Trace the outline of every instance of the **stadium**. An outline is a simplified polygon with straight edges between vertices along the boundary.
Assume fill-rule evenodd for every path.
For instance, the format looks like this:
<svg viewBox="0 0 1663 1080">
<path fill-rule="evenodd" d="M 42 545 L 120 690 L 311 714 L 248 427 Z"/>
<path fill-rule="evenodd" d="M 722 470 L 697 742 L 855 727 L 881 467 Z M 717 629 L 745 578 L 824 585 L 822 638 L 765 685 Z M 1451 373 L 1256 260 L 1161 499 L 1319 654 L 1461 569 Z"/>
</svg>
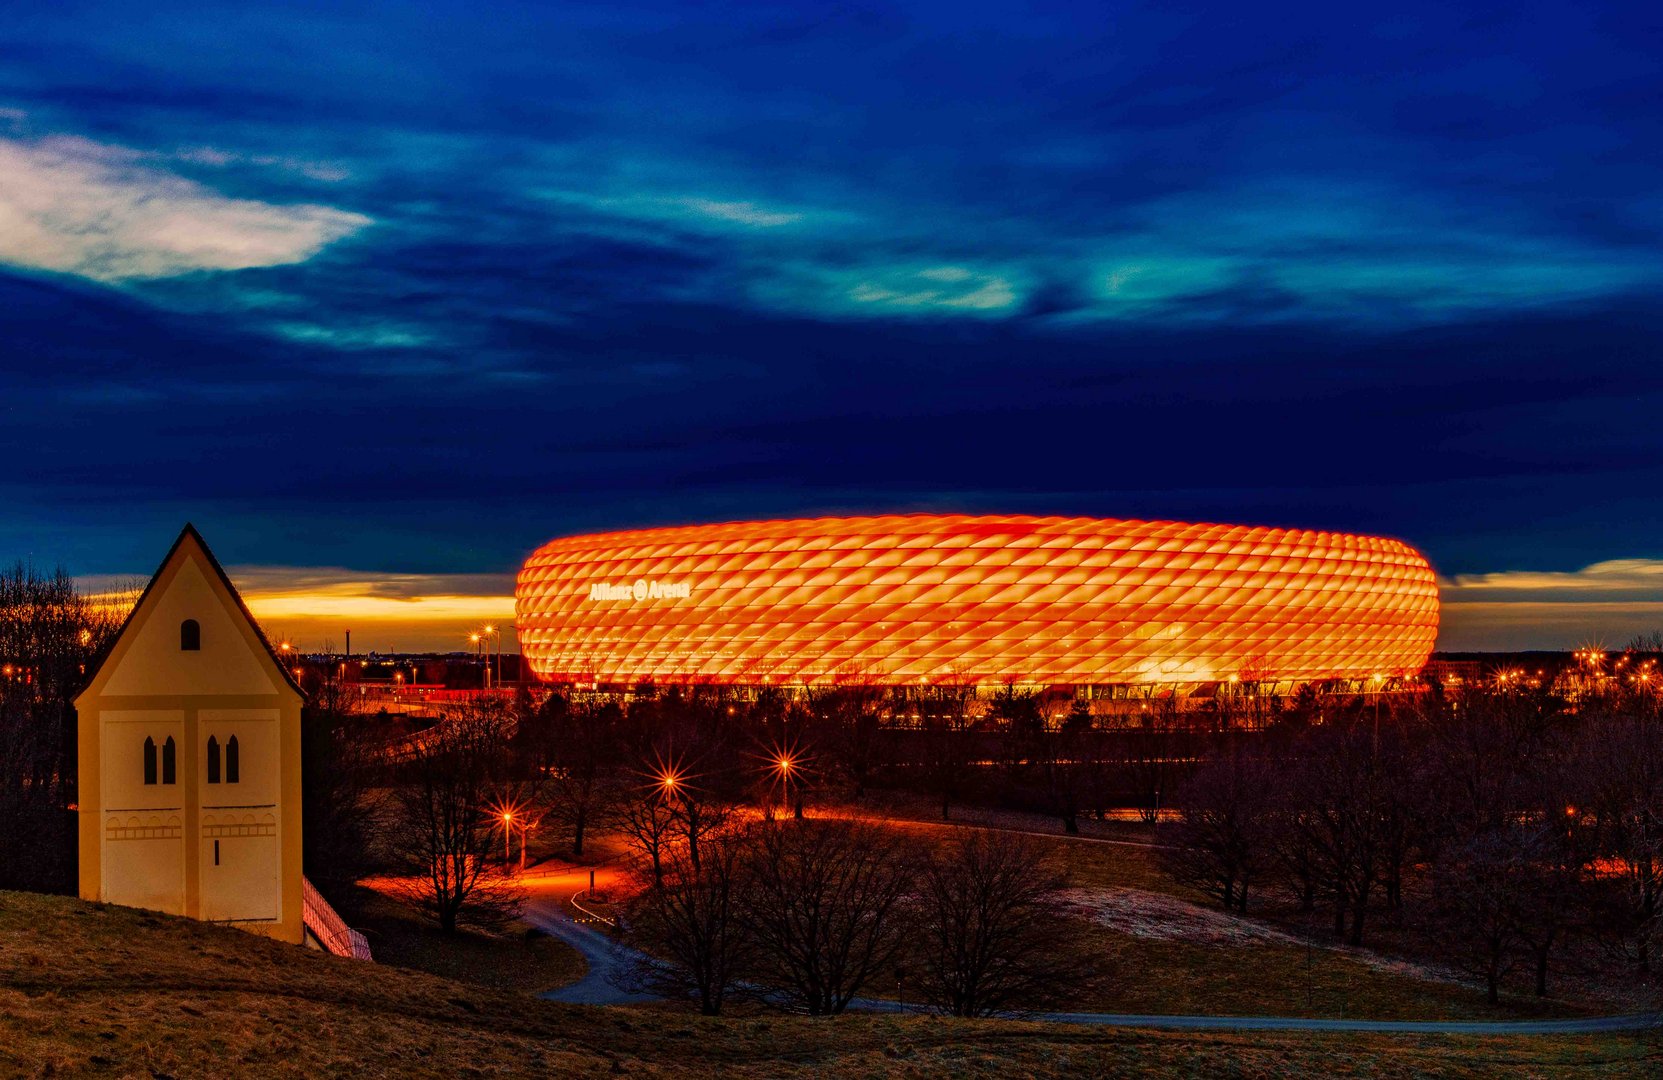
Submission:
<svg viewBox="0 0 1663 1080">
<path fill-rule="evenodd" d="M 811 686 L 844 684 L 1072 687 L 1095 698 L 1144 693 L 1157 686 L 1196 691 L 1238 681 L 1287 687 L 1308 682 L 1369 682 L 1413 676 L 1430 656 L 1438 626 L 1438 583 L 1425 557 L 1401 541 L 1328 532 L 1208 524 L 1030 516 L 900 515 L 744 522 L 612 532 L 555 539 L 533 552 L 517 576 L 516 613 L 521 651 L 544 682 L 626 688 L 644 683 Z"/>
</svg>

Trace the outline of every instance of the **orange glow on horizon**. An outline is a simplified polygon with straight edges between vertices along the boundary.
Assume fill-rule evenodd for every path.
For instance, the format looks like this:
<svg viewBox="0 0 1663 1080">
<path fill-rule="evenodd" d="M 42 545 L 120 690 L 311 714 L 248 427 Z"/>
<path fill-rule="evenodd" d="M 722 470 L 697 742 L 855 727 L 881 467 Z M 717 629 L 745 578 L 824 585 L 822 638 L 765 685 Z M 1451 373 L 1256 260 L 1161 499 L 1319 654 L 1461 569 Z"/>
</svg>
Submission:
<svg viewBox="0 0 1663 1080">
<path fill-rule="evenodd" d="M 1426 558 L 1402 542 L 1346 534 L 1233 526 L 1070 518 L 913 515 L 755 522 L 632 531 L 558 539 L 536 550 L 519 573 L 515 604 L 521 648 L 540 677 L 588 682 L 833 683 L 846 678 L 898 683 L 1018 681 L 1057 684 L 1205 682 L 1262 678 L 1375 678 L 1418 671 L 1431 652 L 1438 625 L 1438 585 Z"/>
</svg>

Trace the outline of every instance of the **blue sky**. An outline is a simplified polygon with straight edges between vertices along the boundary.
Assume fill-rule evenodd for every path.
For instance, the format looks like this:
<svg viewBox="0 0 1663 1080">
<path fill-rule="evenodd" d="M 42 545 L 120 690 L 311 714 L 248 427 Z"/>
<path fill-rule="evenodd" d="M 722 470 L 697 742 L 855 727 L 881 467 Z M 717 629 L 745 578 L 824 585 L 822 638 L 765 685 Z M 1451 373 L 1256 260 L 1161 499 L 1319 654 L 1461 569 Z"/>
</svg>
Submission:
<svg viewBox="0 0 1663 1080">
<path fill-rule="evenodd" d="M 57 3 L 11 12 L 0 53 L 0 409 L 0 550 L 90 575 L 146 574 L 187 517 L 254 581 L 324 580 L 386 598 L 495 595 L 525 552 L 552 535 L 589 529 L 797 513 L 956 509 L 1238 521 L 1388 533 L 1421 546 L 1447 580 L 1447 647 L 1575 644 L 1663 625 L 1663 382 L 1657 325 L 1663 289 L 1663 23 L 1652 5 L 1134 5 L 284 4 Z"/>
</svg>

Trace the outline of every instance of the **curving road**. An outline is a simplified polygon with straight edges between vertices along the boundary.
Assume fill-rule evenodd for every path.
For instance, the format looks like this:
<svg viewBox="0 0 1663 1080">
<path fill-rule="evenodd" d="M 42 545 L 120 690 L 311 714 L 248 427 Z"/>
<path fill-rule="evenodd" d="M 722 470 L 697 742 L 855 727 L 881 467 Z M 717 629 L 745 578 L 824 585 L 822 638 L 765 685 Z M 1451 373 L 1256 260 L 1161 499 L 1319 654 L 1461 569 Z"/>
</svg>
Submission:
<svg viewBox="0 0 1663 1080">
<path fill-rule="evenodd" d="M 618 982 L 627 969 L 641 954 L 614 941 L 597 924 L 579 923 L 570 916 L 569 899 L 589 886 L 589 867 L 558 867 L 543 871 L 532 871 L 523 878 L 529 894 L 522 918 L 531 924 L 572 946 L 584 957 L 589 969 L 581 980 L 541 995 L 548 999 L 567 1003 L 597 1005 L 644 1003 L 659 1000 L 657 995 L 620 989 Z M 613 868 L 597 867 L 595 873 L 596 886 L 604 889 L 616 881 L 617 873 Z"/>
</svg>

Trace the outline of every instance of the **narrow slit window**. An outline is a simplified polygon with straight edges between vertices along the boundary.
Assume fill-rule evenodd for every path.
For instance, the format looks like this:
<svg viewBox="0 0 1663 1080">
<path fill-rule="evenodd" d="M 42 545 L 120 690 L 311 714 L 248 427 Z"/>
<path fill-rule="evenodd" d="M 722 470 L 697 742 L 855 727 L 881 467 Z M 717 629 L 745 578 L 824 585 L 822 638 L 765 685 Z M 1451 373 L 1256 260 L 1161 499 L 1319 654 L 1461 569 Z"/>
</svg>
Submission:
<svg viewBox="0 0 1663 1080">
<path fill-rule="evenodd" d="M 201 633 L 198 621 L 193 619 L 187 619 L 182 622 L 180 628 L 181 651 L 200 651 L 201 643 Z"/>
<path fill-rule="evenodd" d="M 220 840 L 214 840 L 213 853 L 213 863 L 216 867 L 220 865 Z"/>
<path fill-rule="evenodd" d="M 148 785 L 155 785 L 157 781 L 157 747 L 152 737 L 146 737 L 143 746 L 143 784 Z"/>
<path fill-rule="evenodd" d="M 233 735 L 227 741 L 225 753 L 225 783 L 236 784 L 240 779 L 240 750 L 237 736 Z"/>
<path fill-rule="evenodd" d="M 206 751 L 206 772 L 207 784 L 220 784 L 221 765 L 220 746 L 216 736 L 210 736 L 207 742 Z"/>
<path fill-rule="evenodd" d="M 171 785 L 176 783 L 176 744 L 174 738 L 170 736 L 165 740 L 161 750 L 161 783 L 165 785 Z"/>
</svg>

